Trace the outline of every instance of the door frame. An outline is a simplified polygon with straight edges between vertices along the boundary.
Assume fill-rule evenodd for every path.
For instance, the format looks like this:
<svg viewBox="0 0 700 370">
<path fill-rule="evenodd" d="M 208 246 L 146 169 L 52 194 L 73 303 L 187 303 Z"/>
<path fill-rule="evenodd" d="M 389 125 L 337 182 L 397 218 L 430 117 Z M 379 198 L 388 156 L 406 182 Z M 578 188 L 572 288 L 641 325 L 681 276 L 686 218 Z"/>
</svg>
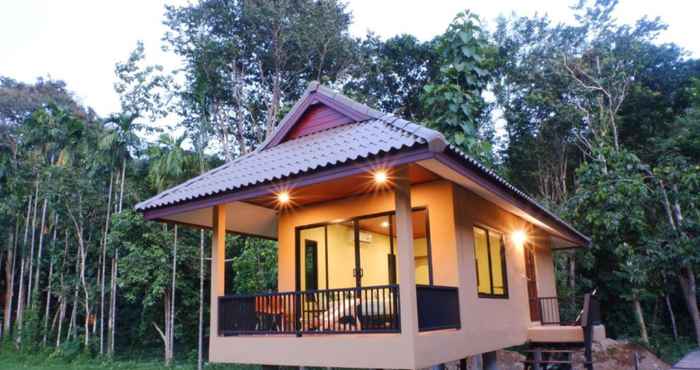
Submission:
<svg viewBox="0 0 700 370">
<path fill-rule="evenodd" d="M 326 282 L 326 289 L 329 289 L 328 282 L 329 271 L 328 256 L 328 225 L 339 224 L 346 223 L 352 221 L 353 225 L 355 257 L 355 271 L 361 271 L 359 231 L 359 221 L 363 219 L 387 216 L 390 224 L 389 231 L 390 246 L 392 255 L 395 251 L 395 247 L 393 242 L 392 227 L 395 211 L 388 211 L 384 212 L 358 216 L 331 222 L 326 222 L 297 226 L 295 228 L 295 291 L 301 291 L 301 250 L 302 246 L 301 233 L 302 230 L 324 227 L 324 238 Z M 430 215 L 426 206 L 420 206 L 411 208 L 411 212 L 426 211 L 426 238 L 428 258 L 428 271 L 429 285 L 433 286 L 433 268 L 432 251 L 430 231 Z M 355 288 L 362 288 L 362 276 L 355 276 Z"/>
<path fill-rule="evenodd" d="M 530 313 L 530 318 L 531 322 L 541 321 L 541 314 L 539 304 L 536 261 L 536 249 L 534 244 L 530 243 L 526 243 L 524 246 L 524 259 L 525 267 L 526 285 L 528 301 L 528 305 Z"/>
</svg>

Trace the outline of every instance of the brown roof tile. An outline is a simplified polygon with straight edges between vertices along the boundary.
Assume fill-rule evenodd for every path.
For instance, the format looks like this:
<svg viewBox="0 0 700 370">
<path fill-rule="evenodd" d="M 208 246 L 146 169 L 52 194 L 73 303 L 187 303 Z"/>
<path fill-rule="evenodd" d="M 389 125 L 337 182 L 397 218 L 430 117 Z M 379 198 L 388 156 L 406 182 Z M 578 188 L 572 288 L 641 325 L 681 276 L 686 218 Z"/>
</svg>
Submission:
<svg viewBox="0 0 700 370">
<path fill-rule="evenodd" d="M 221 193 L 234 191 L 249 186 L 283 179 L 293 176 L 354 161 L 367 159 L 385 153 L 426 145 L 434 152 L 444 152 L 461 160 L 463 164 L 475 170 L 481 175 L 542 212 L 585 240 L 589 239 L 491 170 L 453 146 L 449 145 L 441 133 L 418 124 L 375 110 L 312 81 L 302 97 L 278 126 L 278 131 L 284 129 L 293 112 L 301 106 L 301 102 L 312 93 L 322 94 L 353 110 L 367 115 L 370 119 L 360 122 L 352 123 L 313 133 L 269 147 L 270 139 L 260 145 L 259 149 L 178 185 L 136 205 L 137 210 L 142 211 L 181 203 Z"/>
</svg>

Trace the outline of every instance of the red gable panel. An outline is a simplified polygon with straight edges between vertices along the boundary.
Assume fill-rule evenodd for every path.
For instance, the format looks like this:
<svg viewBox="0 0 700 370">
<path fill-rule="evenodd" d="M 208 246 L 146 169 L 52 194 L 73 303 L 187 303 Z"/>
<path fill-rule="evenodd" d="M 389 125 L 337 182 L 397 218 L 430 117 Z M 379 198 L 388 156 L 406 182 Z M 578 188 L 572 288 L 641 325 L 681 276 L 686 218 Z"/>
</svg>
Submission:
<svg viewBox="0 0 700 370">
<path fill-rule="evenodd" d="M 285 137 L 283 141 L 289 140 L 323 130 L 349 123 L 354 122 L 353 119 L 333 109 L 322 103 L 316 103 L 308 108 L 298 120 L 290 131 Z"/>
</svg>

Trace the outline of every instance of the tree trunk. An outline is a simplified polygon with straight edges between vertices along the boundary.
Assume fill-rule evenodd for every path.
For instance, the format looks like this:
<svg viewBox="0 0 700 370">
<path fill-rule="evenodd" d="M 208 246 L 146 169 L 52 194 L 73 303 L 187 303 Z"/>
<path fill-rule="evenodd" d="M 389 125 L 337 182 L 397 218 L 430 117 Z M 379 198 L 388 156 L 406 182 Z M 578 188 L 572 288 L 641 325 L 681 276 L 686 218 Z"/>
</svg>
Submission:
<svg viewBox="0 0 700 370">
<path fill-rule="evenodd" d="M 669 316 L 671 323 L 674 340 L 677 341 L 678 339 L 678 331 L 674 312 L 671 303 L 669 294 L 665 294 L 664 297 L 665 302 L 667 310 L 668 310 Z"/>
<path fill-rule="evenodd" d="M 16 249 L 17 225 L 15 228 L 15 233 L 10 234 L 10 238 L 8 246 L 8 254 L 5 263 L 5 285 L 6 287 L 3 311 L 4 319 L 4 327 L 3 336 L 9 336 L 11 332 L 12 304 L 14 292 L 15 258 Z"/>
<path fill-rule="evenodd" d="M 21 341 L 23 318 L 24 288 L 23 282 L 26 262 L 24 256 L 22 256 L 20 266 L 19 286 L 18 301 L 16 323 L 16 342 L 18 346 L 21 344 Z"/>
<path fill-rule="evenodd" d="M 571 307 L 576 307 L 577 305 L 576 298 L 577 300 L 576 293 L 576 257 L 575 252 L 572 251 L 569 257 L 568 262 L 568 281 L 571 294 Z"/>
<path fill-rule="evenodd" d="M 49 268 L 48 283 L 46 299 L 46 304 L 44 320 L 44 331 L 43 338 L 42 342 L 43 346 L 46 346 L 48 335 L 48 322 L 50 314 L 50 307 L 52 287 L 53 272 L 53 268 L 54 264 L 53 259 L 49 255 L 50 261 Z M 54 249 L 57 237 L 58 223 L 58 214 L 56 214 L 54 223 L 54 227 L 51 244 L 51 250 Z M 36 284 L 38 287 L 38 279 Z"/>
<path fill-rule="evenodd" d="M 31 221 L 31 214 L 33 195 L 30 195 L 27 207 L 27 212 L 25 220 L 25 226 L 23 242 L 23 248 L 22 255 L 20 259 L 20 268 L 19 283 L 18 302 L 16 312 L 17 343 L 21 344 L 21 332 L 23 317 L 23 312 L 25 299 L 24 294 L 24 275 L 26 263 L 26 252 L 28 245 L 29 229 Z"/>
<path fill-rule="evenodd" d="M 65 295 L 60 298 L 59 310 L 58 325 L 56 339 L 56 348 L 59 348 L 61 344 L 61 340 L 63 321 L 65 320 L 66 306 L 66 297 Z"/>
<path fill-rule="evenodd" d="M 72 338 L 77 338 L 77 311 L 79 295 L 79 289 L 77 280 L 74 287 L 73 306 L 72 304 L 71 317 L 69 322 L 69 326 L 67 334 L 67 342 Z"/>
<path fill-rule="evenodd" d="M 81 229 L 81 233 L 78 239 L 78 243 L 80 248 L 80 280 L 83 287 L 85 311 L 85 322 L 84 320 L 85 338 L 84 343 L 86 347 L 89 345 L 89 338 L 90 334 L 89 330 L 90 314 L 91 316 L 90 309 L 89 293 L 85 274 L 86 266 L 86 248 L 83 240 L 82 239 L 82 227 Z"/>
<path fill-rule="evenodd" d="M 649 339 L 646 325 L 643 312 L 639 298 L 636 294 L 633 298 L 633 302 L 635 313 L 639 326 L 640 330 L 640 334 L 642 342 L 647 345 L 649 344 Z"/>
<path fill-rule="evenodd" d="M 120 184 L 120 188 L 119 203 L 118 212 L 121 212 L 123 208 L 124 189 L 125 185 L 125 175 L 126 159 L 123 159 L 122 162 L 121 177 Z"/>
<path fill-rule="evenodd" d="M 61 263 L 60 281 L 59 312 L 58 327 L 57 331 L 56 348 L 60 347 L 61 342 L 62 328 L 63 323 L 67 307 L 67 300 L 65 283 L 64 279 L 67 259 L 68 249 L 68 228 L 64 228 L 64 250 Z"/>
<path fill-rule="evenodd" d="M 46 303 L 44 321 L 43 330 L 44 330 L 42 343 L 45 347 L 47 342 L 48 336 L 48 323 L 50 312 L 50 308 L 52 288 L 53 261 L 51 261 L 49 267 L 48 283 L 46 299 Z"/>
<path fill-rule="evenodd" d="M 197 370 L 202 370 L 203 354 L 202 352 L 203 348 L 203 327 L 204 305 L 204 245 L 205 239 L 204 234 L 204 230 L 200 229 L 200 271 L 199 277 L 200 281 L 199 292 L 199 306 L 198 329 L 198 347 L 197 366 Z"/>
<path fill-rule="evenodd" d="M 41 262 L 43 251 L 44 231 L 46 218 L 46 214 L 48 202 L 48 198 L 44 197 L 42 208 L 42 213 L 40 226 L 39 233 L 39 240 L 36 267 L 34 286 L 34 290 L 32 291 L 32 295 L 38 297 L 38 293 L 39 285 L 41 270 Z M 57 223 L 58 216 L 56 213 L 54 225 Z"/>
<path fill-rule="evenodd" d="M 35 247 L 36 225 L 38 198 L 39 184 L 38 180 L 35 183 L 35 189 L 34 202 L 32 214 L 31 237 L 31 241 L 29 258 L 28 265 L 27 282 L 28 286 L 26 292 L 26 307 L 29 307 L 31 303 L 32 289 L 32 284 L 34 252 Z"/>
<path fill-rule="evenodd" d="M 170 315 L 171 305 L 171 297 L 169 289 L 165 289 L 163 300 L 164 316 L 164 326 L 165 332 L 162 331 L 154 321 L 152 324 L 161 337 L 164 345 L 164 362 L 166 367 L 170 366 L 172 362 L 173 353 L 172 351 L 170 337 L 171 319 Z"/>
<path fill-rule="evenodd" d="M 176 272 L 177 252 L 178 232 L 178 228 L 177 223 L 173 229 L 174 237 L 173 248 L 172 271 L 171 303 L 170 312 L 170 320 L 169 337 L 171 356 L 174 350 L 174 332 L 175 310 L 176 283 Z"/>
<path fill-rule="evenodd" d="M 700 343 L 700 312 L 698 309 L 698 305 L 696 291 L 696 283 L 694 273 L 691 267 L 686 267 L 681 270 L 679 278 L 685 300 L 688 307 L 689 313 L 694 325 L 696 339 L 697 343 Z"/>
<path fill-rule="evenodd" d="M 119 249 L 115 248 L 114 256 L 112 260 L 112 269 L 110 289 L 110 312 L 108 324 L 108 331 L 109 335 L 108 342 L 108 356 L 112 358 L 114 352 L 116 325 L 116 299 L 117 289 L 118 267 Z M 122 159 L 121 176 L 119 182 L 120 189 L 118 201 L 114 203 L 118 206 L 116 210 L 118 214 L 122 211 L 124 194 L 126 159 Z"/>
<path fill-rule="evenodd" d="M 113 170 L 110 173 L 110 180 L 108 190 L 108 200 L 102 245 L 101 257 L 100 280 L 100 317 L 99 342 L 100 340 L 99 351 L 100 355 L 104 355 L 104 317 L 105 309 L 104 311 L 105 299 L 105 281 L 106 259 L 106 255 L 107 239 L 109 230 L 111 211 L 111 206 L 114 175 Z"/>
<path fill-rule="evenodd" d="M 69 325 L 69 329 L 67 335 L 67 342 L 72 337 L 77 340 L 77 310 L 79 299 L 79 279 L 76 279 L 73 288 L 73 296 L 71 316 Z M 78 244 L 76 251 L 76 259 L 74 268 L 75 276 L 79 276 L 80 267 L 80 245 Z"/>
<path fill-rule="evenodd" d="M 109 344 L 108 349 L 108 356 L 112 357 L 114 353 L 115 344 L 114 342 L 115 338 L 116 326 L 116 302 L 117 286 L 116 282 L 118 277 L 118 259 L 119 251 L 117 248 L 115 251 L 115 255 L 112 260 L 111 278 L 110 307 L 110 314 L 108 324 L 108 330 L 109 336 L 108 340 Z"/>
</svg>

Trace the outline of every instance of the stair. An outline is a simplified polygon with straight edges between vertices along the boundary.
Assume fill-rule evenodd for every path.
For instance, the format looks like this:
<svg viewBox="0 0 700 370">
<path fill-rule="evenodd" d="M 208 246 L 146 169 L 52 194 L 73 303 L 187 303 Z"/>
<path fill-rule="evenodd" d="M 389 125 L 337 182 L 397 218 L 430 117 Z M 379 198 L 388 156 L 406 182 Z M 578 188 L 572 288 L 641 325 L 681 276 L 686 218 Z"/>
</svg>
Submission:
<svg viewBox="0 0 700 370">
<path fill-rule="evenodd" d="M 526 360 L 523 361 L 524 366 L 524 370 L 573 370 L 573 357 L 576 352 L 581 352 L 584 348 L 562 347 L 557 346 L 547 347 L 543 347 L 539 345 L 523 351 L 526 353 Z"/>
</svg>

